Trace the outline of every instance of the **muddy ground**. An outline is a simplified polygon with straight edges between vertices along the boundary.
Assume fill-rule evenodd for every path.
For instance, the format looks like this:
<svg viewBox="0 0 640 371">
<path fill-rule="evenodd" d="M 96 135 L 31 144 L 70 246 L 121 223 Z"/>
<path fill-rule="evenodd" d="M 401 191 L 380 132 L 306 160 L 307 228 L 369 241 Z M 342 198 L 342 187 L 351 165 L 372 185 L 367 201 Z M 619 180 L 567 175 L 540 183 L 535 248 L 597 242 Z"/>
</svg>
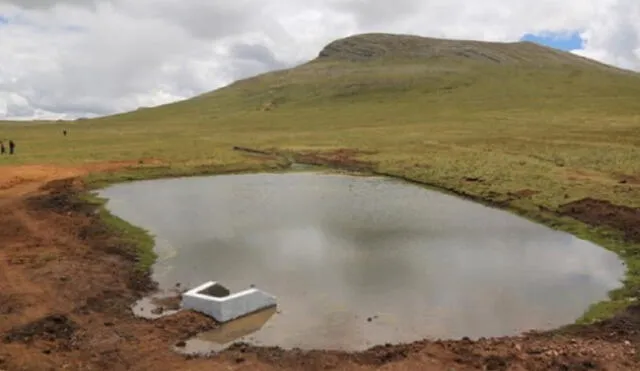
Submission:
<svg viewBox="0 0 640 371">
<path fill-rule="evenodd" d="M 153 321 L 135 318 L 130 311 L 130 304 L 155 287 L 147 275 L 136 271 L 134 247 L 120 241 L 102 225 L 93 208 L 76 199 L 84 186 L 78 177 L 92 171 L 109 171 L 128 165 L 122 162 L 73 168 L 26 166 L 0 169 L 0 370 L 273 370 L 278 369 L 317 370 L 323 369 L 360 370 L 378 369 L 391 370 L 640 370 L 640 304 L 632 307 L 610 320 L 593 325 L 543 333 L 533 333 L 518 337 L 453 341 L 422 341 L 406 345 L 386 345 L 357 353 L 287 350 L 238 345 L 212 358 L 189 358 L 173 352 L 170 348 L 176 343 L 216 325 L 210 320 L 194 313 L 182 312 Z M 604 224 L 624 230 L 629 239 L 640 235 L 640 214 L 592 199 L 565 206 L 563 211 L 593 225 Z"/>
</svg>

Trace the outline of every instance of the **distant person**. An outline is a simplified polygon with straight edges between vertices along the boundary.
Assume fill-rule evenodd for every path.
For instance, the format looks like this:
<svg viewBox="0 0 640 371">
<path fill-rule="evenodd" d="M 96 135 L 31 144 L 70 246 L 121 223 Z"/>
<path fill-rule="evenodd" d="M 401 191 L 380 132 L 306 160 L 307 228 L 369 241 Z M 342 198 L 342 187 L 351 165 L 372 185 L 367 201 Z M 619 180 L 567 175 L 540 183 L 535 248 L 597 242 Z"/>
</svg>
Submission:
<svg viewBox="0 0 640 371">
<path fill-rule="evenodd" d="M 4 143 L 0 141 L 0 154 L 4 155 L 5 154 L 6 150 Z"/>
<path fill-rule="evenodd" d="M 67 129 L 63 130 L 63 135 L 66 136 L 67 136 L 67 130 L 65 130 Z"/>
<path fill-rule="evenodd" d="M 15 150 L 15 144 L 12 139 L 11 141 L 10 139 L 9 144 L 9 154 L 12 155 L 14 154 Z"/>
</svg>

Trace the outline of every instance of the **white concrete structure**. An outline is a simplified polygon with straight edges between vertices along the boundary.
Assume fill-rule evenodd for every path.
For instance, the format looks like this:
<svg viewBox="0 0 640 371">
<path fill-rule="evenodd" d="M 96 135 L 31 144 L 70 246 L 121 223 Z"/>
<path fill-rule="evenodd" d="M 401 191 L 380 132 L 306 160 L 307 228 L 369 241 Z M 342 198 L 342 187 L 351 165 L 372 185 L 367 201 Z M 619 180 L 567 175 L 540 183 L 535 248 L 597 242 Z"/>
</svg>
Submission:
<svg viewBox="0 0 640 371">
<path fill-rule="evenodd" d="M 225 287 L 214 281 L 210 281 L 201 285 L 186 292 L 182 298 L 182 306 L 186 309 L 194 310 L 203 313 L 212 317 L 219 322 L 226 322 L 276 305 L 276 298 L 273 296 L 256 288 L 252 288 L 239 292 L 231 294 Z"/>
</svg>

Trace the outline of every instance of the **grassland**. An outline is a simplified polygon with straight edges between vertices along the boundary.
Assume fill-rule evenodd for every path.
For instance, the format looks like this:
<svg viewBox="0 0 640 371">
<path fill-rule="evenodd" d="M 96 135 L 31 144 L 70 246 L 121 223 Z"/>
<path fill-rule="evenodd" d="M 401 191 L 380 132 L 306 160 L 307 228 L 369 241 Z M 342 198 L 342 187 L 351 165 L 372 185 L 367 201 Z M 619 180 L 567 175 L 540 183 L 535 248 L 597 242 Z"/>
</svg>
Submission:
<svg viewBox="0 0 640 371">
<path fill-rule="evenodd" d="M 640 292 L 640 246 L 612 229 L 594 228 L 554 214 L 562 205 L 588 197 L 640 208 L 640 74 L 621 70 L 528 43 L 505 44 L 470 42 L 453 42 L 397 36 L 367 35 L 335 42 L 321 53 L 322 57 L 292 69 L 260 75 L 186 101 L 102 118 L 75 122 L 22 125 L 8 122 L 0 126 L 0 138 L 13 139 L 17 143 L 18 156 L 0 158 L 0 164 L 73 164 L 100 161 L 155 159 L 162 165 L 100 177 L 100 183 L 157 176 L 262 168 L 263 163 L 231 149 L 236 146 L 285 151 L 326 151 L 349 147 L 370 152 L 360 159 L 375 162 L 377 170 L 488 201 L 497 202 L 524 215 L 593 240 L 621 254 L 626 260 L 630 270 L 625 288 L 613 293 L 613 301 L 595 306 L 584 320 L 599 318 L 626 304 Z M 63 127 L 69 131 L 67 138 L 62 136 Z"/>
</svg>

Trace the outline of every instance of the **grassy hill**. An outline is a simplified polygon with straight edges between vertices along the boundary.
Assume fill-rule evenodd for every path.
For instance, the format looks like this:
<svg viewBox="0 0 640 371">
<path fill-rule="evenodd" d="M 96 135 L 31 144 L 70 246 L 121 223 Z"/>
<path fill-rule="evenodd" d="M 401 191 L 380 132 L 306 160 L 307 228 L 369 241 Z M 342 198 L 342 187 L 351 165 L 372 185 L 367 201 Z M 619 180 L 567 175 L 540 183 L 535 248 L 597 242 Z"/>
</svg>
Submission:
<svg viewBox="0 0 640 371">
<path fill-rule="evenodd" d="M 316 59 L 292 69 L 268 73 L 236 82 L 226 87 L 185 101 L 102 118 L 63 124 L 0 126 L 0 136 L 15 139 L 19 145 L 20 156 L 11 160 L 26 163 L 56 162 L 62 163 L 154 157 L 167 162 L 191 164 L 242 160 L 242 156 L 229 150 L 232 145 L 263 147 L 322 149 L 346 147 L 379 151 L 371 159 L 386 167 L 447 181 L 479 176 L 497 185 L 507 185 L 516 173 L 526 176 L 525 188 L 540 188 L 559 172 L 564 182 L 575 171 L 615 183 L 620 175 L 640 174 L 640 74 L 618 69 L 577 56 L 527 42 L 497 43 L 435 39 L 404 35 L 364 34 L 334 41 L 325 47 Z M 554 193 L 564 193 L 568 184 L 559 184 Z M 70 130 L 70 136 L 64 139 L 60 133 L 63 126 Z M 640 193 L 634 193 L 633 201 L 640 206 Z"/>
<path fill-rule="evenodd" d="M 248 161 L 245 155 L 231 150 L 232 146 L 287 149 L 298 151 L 327 151 L 341 147 L 371 151 L 360 158 L 377 163 L 378 170 L 458 191 L 487 200 L 508 202 L 510 206 L 531 214 L 542 210 L 556 210 L 564 204 L 587 197 L 640 208 L 640 75 L 528 42 L 502 43 L 433 39 L 407 35 L 365 34 L 334 41 L 325 47 L 314 60 L 291 69 L 268 73 L 236 82 L 224 88 L 180 102 L 97 119 L 46 125 L 0 125 L 0 137 L 13 138 L 18 144 L 19 156 L 0 159 L 0 163 L 59 163 L 156 158 L 173 168 L 193 169 L 199 166 L 244 166 Z M 631 272 L 628 290 L 640 288 L 640 257 L 629 260 Z M 609 244 L 612 249 L 631 251 L 627 245 Z M 63 126 L 71 132 L 66 138 L 61 135 Z"/>
<path fill-rule="evenodd" d="M 444 40 L 403 35 L 365 34 L 338 40 L 325 47 L 316 59 L 293 69 L 269 73 L 236 82 L 226 87 L 185 101 L 92 120 L 81 120 L 72 124 L 37 126 L 1 126 L 1 136 L 14 138 L 20 144 L 20 162 L 68 162 L 155 157 L 168 161 L 208 161 L 220 156 L 236 156 L 226 152 L 231 145 L 320 148 L 335 147 L 354 147 L 385 152 L 383 162 L 401 163 L 406 160 L 441 169 L 451 165 L 439 163 L 453 154 L 474 160 L 459 171 L 480 172 L 476 162 L 510 157 L 520 167 L 532 166 L 545 172 L 562 164 L 566 168 L 579 168 L 595 172 L 639 174 L 640 75 L 608 66 L 574 55 L 526 42 L 514 43 Z M 59 134 L 63 125 L 71 129 L 70 137 L 64 138 Z"/>
</svg>

